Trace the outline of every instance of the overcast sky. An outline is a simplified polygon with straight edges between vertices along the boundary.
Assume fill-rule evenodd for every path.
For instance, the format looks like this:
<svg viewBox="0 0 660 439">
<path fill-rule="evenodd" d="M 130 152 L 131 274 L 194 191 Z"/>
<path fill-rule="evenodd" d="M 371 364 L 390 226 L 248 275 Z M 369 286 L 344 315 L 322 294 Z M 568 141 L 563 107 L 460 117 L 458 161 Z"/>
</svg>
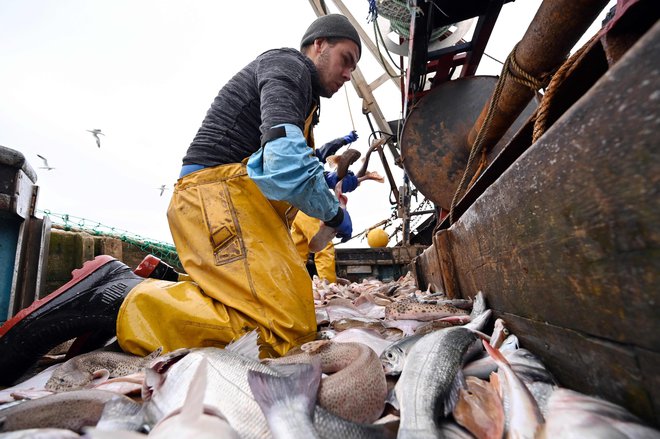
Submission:
<svg viewBox="0 0 660 439">
<path fill-rule="evenodd" d="M 0 145 L 21 151 L 38 174 L 39 197 L 37 209 L 52 212 L 54 223 L 62 213 L 85 219 L 86 227 L 98 223 L 147 238 L 171 242 L 165 214 L 182 159 L 213 98 L 229 78 L 261 52 L 276 47 L 298 47 L 300 38 L 315 15 L 307 0 L 257 0 L 249 2 L 213 0 L 0 0 Z M 370 132 L 353 87 L 349 83 L 330 100 L 322 101 L 321 122 L 315 131 L 317 145 L 356 129 L 361 138 L 353 146 L 365 153 Z M 486 52 L 502 61 L 524 33 L 540 4 L 540 0 L 520 0 L 505 5 Z M 355 234 L 392 215 L 388 185 L 365 181 L 348 199 Z M 388 121 L 401 118 L 401 100 L 398 88 L 387 82 L 374 93 Z M 371 36 L 372 26 L 366 23 L 368 0 L 345 0 L 346 5 Z M 369 83 L 382 74 L 365 48 L 360 66 Z M 499 75 L 501 65 L 485 57 L 477 74 Z M 89 130 L 97 128 L 104 132 L 99 149 Z M 372 156 L 370 168 L 383 173 L 377 155 Z M 366 247 L 366 240 L 351 240 L 345 247 Z M 46 157 L 53 170 L 38 169 L 43 165 L 37 154 Z M 403 173 L 390 162 L 400 186 Z M 600 21 L 584 36 L 587 40 L 599 26 Z M 161 197 L 159 187 L 164 184 L 168 189 Z M 328 0 L 328 6 L 334 13 L 334 2 Z"/>
</svg>

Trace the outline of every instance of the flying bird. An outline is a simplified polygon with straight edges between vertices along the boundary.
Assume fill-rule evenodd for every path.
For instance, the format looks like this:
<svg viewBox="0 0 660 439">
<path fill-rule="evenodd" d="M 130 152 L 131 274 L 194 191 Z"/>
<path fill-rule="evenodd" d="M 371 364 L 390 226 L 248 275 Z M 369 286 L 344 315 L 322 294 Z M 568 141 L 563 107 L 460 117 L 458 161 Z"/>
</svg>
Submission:
<svg viewBox="0 0 660 439">
<path fill-rule="evenodd" d="M 91 133 L 92 133 L 96 140 L 97 145 L 100 149 L 100 138 L 98 137 L 99 133 L 100 135 L 104 135 L 104 133 L 102 133 L 100 129 L 94 129 L 92 130 L 86 130 Z"/>
<path fill-rule="evenodd" d="M 45 169 L 49 171 L 56 168 L 49 166 L 48 162 L 46 158 L 38 154 L 36 155 L 43 161 L 43 165 L 45 165 L 38 168 L 41 169 Z"/>
<path fill-rule="evenodd" d="M 164 192 L 164 191 L 168 190 L 168 189 L 164 183 L 163 185 L 162 185 L 158 188 L 156 189 L 160 190 L 160 196 L 162 196 Z"/>
</svg>

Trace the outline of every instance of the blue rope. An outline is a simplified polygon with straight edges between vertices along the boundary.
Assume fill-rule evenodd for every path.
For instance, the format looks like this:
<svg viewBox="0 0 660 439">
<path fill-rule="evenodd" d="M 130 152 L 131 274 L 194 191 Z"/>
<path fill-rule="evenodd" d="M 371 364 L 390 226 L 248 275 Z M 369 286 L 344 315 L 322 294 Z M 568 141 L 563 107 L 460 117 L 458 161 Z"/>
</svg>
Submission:
<svg viewBox="0 0 660 439">
<path fill-rule="evenodd" d="M 367 19 L 367 24 L 376 20 L 378 16 L 378 9 L 376 4 L 376 0 L 368 0 L 369 5 L 369 9 Z"/>
</svg>

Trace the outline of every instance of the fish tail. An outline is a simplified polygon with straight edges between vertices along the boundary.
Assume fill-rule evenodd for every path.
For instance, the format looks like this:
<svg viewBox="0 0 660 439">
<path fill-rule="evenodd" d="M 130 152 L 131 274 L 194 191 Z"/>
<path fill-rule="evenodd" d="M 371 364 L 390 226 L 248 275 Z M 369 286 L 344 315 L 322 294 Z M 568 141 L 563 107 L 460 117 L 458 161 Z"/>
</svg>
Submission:
<svg viewBox="0 0 660 439">
<path fill-rule="evenodd" d="M 317 394 L 321 377 L 321 368 L 320 361 L 316 358 L 310 363 L 297 363 L 278 365 L 274 367 L 284 375 L 272 375 L 254 370 L 248 371 L 248 381 L 254 397 L 266 416 L 274 406 L 287 405 L 294 401 L 304 401 L 305 411 L 311 417 L 316 406 Z"/>
</svg>

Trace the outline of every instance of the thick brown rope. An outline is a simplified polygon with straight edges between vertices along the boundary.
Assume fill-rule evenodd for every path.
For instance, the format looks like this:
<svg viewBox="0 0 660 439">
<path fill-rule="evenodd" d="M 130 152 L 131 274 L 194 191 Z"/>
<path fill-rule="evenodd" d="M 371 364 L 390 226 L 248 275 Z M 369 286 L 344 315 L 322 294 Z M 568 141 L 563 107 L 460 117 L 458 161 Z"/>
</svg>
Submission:
<svg viewBox="0 0 660 439">
<path fill-rule="evenodd" d="M 549 80 L 551 74 L 544 74 L 541 79 L 536 78 L 522 69 L 515 59 L 515 55 L 518 44 L 516 44 L 508 56 L 503 66 L 501 75 L 497 83 L 492 97 L 489 103 L 487 113 L 484 121 L 480 128 L 474 143 L 471 149 L 465 169 L 451 203 L 449 214 L 450 226 L 454 221 L 454 214 L 455 206 L 461 194 L 469 171 L 474 161 L 476 154 L 482 149 L 482 145 L 495 113 L 495 110 L 499 101 L 506 78 L 509 77 L 517 82 L 530 88 L 535 91 L 541 89 Z M 485 163 L 482 154 L 482 162 L 477 171 L 471 179 L 469 187 L 474 183 L 485 167 Z"/>
<path fill-rule="evenodd" d="M 449 214 L 450 226 L 454 221 L 453 217 L 456 203 L 460 194 L 461 194 L 467 175 L 471 167 L 477 152 L 479 152 L 491 121 L 495 112 L 496 105 L 499 100 L 507 74 L 509 70 L 509 66 L 513 51 L 507 58 L 503 66 L 502 74 L 497 82 L 493 96 L 489 103 L 486 117 L 483 124 L 480 128 L 474 143 L 471 149 L 466 166 L 456 191 L 452 199 Z"/>
<path fill-rule="evenodd" d="M 540 79 L 535 77 L 523 70 L 517 62 L 514 55 L 511 59 L 510 72 L 509 72 L 512 79 L 520 84 L 529 88 L 536 91 L 545 87 L 549 79 L 547 75 L 543 75 Z M 517 47 L 517 44 L 512 51 L 514 54 Z"/>
<path fill-rule="evenodd" d="M 477 180 L 478 178 L 486 167 L 487 165 L 487 156 L 486 149 L 482 148 L 480 161 L 476 170 L 472 178 L 468 184 L 467 187 L 466 191 L 470 189 Z"/>
<path fill-rule="evenodd" d="M 600 36 L 597 32 L 593 37 L 563 63 L 552 77 L 548 85 L 541 102 L 536 112 L 533 130 L 532 143 L 534 143 L 544 134 L 548 127 L 548 120 L 551 108 L 555 97 L 566 78 L 572 74 L 575 69 L 579 64 L 578 62 L 589 48 L 590 49 L 594 42 Z"/>
</svg>

